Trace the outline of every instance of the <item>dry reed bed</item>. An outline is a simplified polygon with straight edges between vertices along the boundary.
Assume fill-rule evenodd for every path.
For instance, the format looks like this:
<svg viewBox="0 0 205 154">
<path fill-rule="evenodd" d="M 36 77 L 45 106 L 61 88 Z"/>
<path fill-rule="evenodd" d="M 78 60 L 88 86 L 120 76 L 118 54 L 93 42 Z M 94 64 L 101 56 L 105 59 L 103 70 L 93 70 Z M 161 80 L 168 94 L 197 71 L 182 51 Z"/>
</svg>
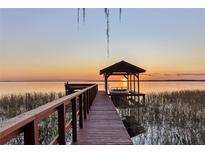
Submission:
<svg viewBox="0 0 205 154">
<path fill-rule="evenodd" d="M 60 92 L 59 93 L 55 92 L 45 93 L 37 92 L 32 93 L 18 94 L 13 94 L 5 95 L 0 98 L 0 122 L 16 116 L 20 114 L 28 111 L 52 101 L 61 97 L 65 95 L 64 94 Z M 57 135 L 58 131 L 57 122 L 58 122 L 57 117 L 57 112 L 55 112 L 49 116 L 45 119 L 40 122 L 39 125 L 39 143 L 42 144 L 49 144 L 56 135 Z M 13 139 L 6 144 L 23 144 L 23 133 L 21 133 L 18 137 Z M 70 107 L 68 108 L 67 109 L 67 121 L 69 120 L 71 116 L 69 111 Z"/>
<path fill-rule="evenodd" d="M 196 91 L 184 91 L 172 92 L 154 93 L 146 95 L 146 107 L 135 107 L 119 108 L 119 112 L 121 116 L 134 116 L 136 120 L 139 124 L 145 128 L 146 132 L 138 135 L 132 138 L 134 144 L 205 144 L 205 91 L 194 90 Z M 62 93 L 57 93 L 53 92 L 51 93 L 30 93 L 14 95 L 14 94 L 2 96 L 0 99 L 0 122 L 37 107 L 65 95 Z M 41 144 L 49 144 L 57 133 L 57 113 L 55 112 L 47 118 L 43 120 L 39 124 L 39 135 L 40 133 L 39 142 Z M 23 144 L 23 133 L 16 138 L 6 144 Z M 67 109 L 67 117 L 66 121 L 69 121 L 71 117 L 70 106 Z M 70 142 L 71 140 L 70 131 L 68 134 L 67 141 Z"/>
<path fill-rule="evenodd" d="M 172 92 L 154 93 L 146 95 L 146 107 L 139 107 L 119 109 L 120 116 L 134 116 L 136 120 L 139 124 L 145 128 L 146 132 L 136 136 L 132 138 L 134 144 L 195 144 L 205 144 L 205 91 L 196 90 L 192 91 L 182 91 Z"/>
</svg>

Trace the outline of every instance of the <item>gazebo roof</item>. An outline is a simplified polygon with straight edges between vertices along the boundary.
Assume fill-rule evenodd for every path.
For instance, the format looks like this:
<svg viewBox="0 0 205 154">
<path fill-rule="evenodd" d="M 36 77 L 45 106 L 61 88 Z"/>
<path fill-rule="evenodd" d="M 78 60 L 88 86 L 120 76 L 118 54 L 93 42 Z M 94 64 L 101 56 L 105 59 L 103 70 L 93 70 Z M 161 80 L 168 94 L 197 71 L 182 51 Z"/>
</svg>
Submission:
<svg viewBox="0 0 205 154">
<path fill-rule="evenodd" d="M 127 62 L 122 60 L 122 61 L 119 62 L 112 65 L 101 70 L 100 71 L 100 75 L 103 74 L 136 74 L 145 72 L 146 70 L 143 69 Z"/>
</svg>

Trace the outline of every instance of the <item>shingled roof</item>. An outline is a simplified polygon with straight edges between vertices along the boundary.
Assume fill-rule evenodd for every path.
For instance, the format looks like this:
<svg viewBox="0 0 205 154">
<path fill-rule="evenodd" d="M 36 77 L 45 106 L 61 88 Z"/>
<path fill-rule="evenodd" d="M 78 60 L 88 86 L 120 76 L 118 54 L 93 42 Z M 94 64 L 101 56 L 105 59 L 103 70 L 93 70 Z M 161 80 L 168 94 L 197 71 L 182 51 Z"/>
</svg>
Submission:
<svg viewBox="0 0 205 154">
<path fill-rule="evenodd" d="M 122 61 L 119 62 L 112 65 L 101 70 L 100 71 L 100 75 L 102 74 L 117 73 L 124 73 L 122 72 L 126 73 L 131 74 L 136 74 L 145 72 L 146 70 L 143 69 L 127 62 L 122 60 Z"/>
</svg>

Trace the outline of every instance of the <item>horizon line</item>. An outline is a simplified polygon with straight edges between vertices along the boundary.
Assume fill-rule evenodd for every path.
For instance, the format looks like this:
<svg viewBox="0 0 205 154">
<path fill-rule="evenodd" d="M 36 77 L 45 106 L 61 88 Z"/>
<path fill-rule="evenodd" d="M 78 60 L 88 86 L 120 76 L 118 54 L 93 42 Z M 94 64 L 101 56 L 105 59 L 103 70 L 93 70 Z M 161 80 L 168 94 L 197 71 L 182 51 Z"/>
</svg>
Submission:
<svg viewBox="0 0 205 154">
<path fill-rule="evenodd" d="M 0 82 L 104 82 L 104 80 L 0 80 Z M 159 79 L 157 80 L 139 80 L 142 82 L 205 82 L 205 79 Z M 111 82 L 126 82 L 128 81 L 116 80 L 108 80 Z M 131 81 L 133 81 L 132 79 Z"/>
</svg>

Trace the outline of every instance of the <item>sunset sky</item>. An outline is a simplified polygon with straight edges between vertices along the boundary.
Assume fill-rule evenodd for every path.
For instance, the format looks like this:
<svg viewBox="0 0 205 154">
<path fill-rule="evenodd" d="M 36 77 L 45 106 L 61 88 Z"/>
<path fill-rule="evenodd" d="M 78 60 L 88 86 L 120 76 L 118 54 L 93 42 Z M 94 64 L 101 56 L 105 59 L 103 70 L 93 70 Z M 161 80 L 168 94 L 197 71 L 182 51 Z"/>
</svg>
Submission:
<svg viewBox="0 0 205 154">
<path fill-rule="evenodd" d="M 99 70 L 103 68 L 119 61 L 124 60 L 147 70 L 147 72 L 142 75 L 141 79 L 205 79 L 205 9 L 122 9 L 122 16 L 121 23 L 119 20 L 119 9 L 110 9 L 110 53 L 109 57 L 107 56 L 106 31 L 106 21 L 104 9 L 86 9 L 86 20 L 83 24 L 82 13 L 82 9 L 80 12 L 80 22 L 78 28 L 77 19 L 77 9 L 0 9 L 0 81 L 44 80 L 88 80 L 103 79 L 99 74 Z"/>
</svg>

